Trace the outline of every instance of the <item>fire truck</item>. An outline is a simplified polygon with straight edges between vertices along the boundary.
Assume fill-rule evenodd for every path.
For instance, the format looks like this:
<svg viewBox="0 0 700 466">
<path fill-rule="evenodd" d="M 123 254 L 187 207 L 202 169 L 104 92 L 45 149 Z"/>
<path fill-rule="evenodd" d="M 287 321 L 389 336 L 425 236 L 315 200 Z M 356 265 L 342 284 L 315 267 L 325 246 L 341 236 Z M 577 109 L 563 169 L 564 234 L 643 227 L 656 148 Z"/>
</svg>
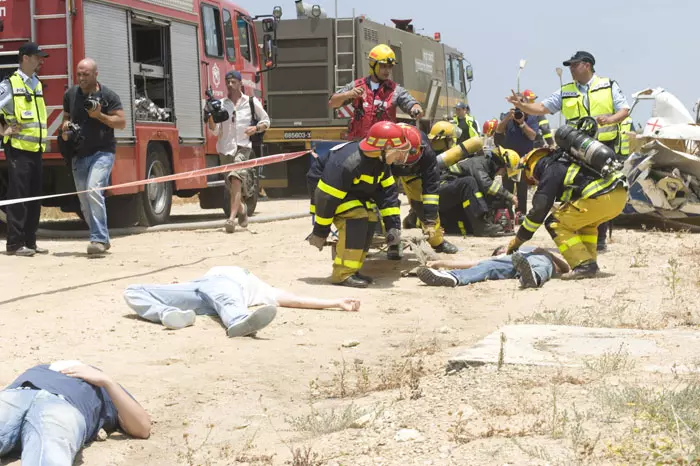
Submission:
<svg viewBox="0 0 700 466">
<path fill-rule="evenodd" d="M 389 45 L 395 52 L 398 64 L 393 67 L 392 79 L 407 89 L 422 105 L 426 113 L 422 129 L 428 129 L 435 120 L 451 117 L 456 103 L 461 102 L 467 103 L 467 95 L 473 76 L 472 67 L 459 50 L 442 43 L 438 32 L 432 36 L 417 34 L 410 19 L 392 19 L 392 26 L 373 21 L 363 15 L 346 18 L 326 18 L 319 11 L 318 15 L 279 21 L 277 32 L 277 68 L 268 75 L 265 84 L 267 108 L 273 126 L 266 132 L 264 141 L 268 150 L 272 153 L 313 149 L 321 153 L 346 138 L 349 120 L 354 117 L 354 110 L 348 106 L 333 110 L 328 107 L 329 97 L 346 84 L 369 74 L 368 54 L 373 47 L 381 43 Z M 265 189 L 270 196 L 306 193 L 305 175 L 311 160 L 310 155 L 292 161 L 263 167 Z M 409 116 L 399 111 L 396 117 L 401 121 L 413 121 Z M 302 2 L 296 1 L 297 9 L 303 9 Z"/>
<path fill-rule="evenodd" d="M 111 177 L 112 185 L 219 165 L 215 138 L 203 123 L 202 114 L 206 90 L 211 88 L 214 99 L 226 96 L 225 74 L 230 70 L 240 70 L 246 94 L 263 98 L 263 72 L 274 68 L 276 18 L 271 15 L 252 16 L 238 5 L 225 0 L 3 0 L 0 4 L 0 73 L 3 79 L 17 68 L 18 50 L 22 43 L 31 39 L 50 54 L 40 72 L 48 112 L 49 140 L 44 158 L 44 194 L 73 192 L 75 188 L 70 171 L 59 153 L 56 138 L 63 119 L 63 94 L 75 81 L 75 68 L 83 57 L 93 57 L 98 65 L 98 81 L 120 95 L 126 118 L 126 129 L 115 131 L 117 146 L 115 162 Z M 108 191 L 108 216 L 112 225 L 153 225 L 168 222 L 173 196 L 190 197 L 198 194 L 202 208 L 218 208 L 226 205 L 222 176 L 209 176 Z M 79 211 L 76 195 L 48 199 L 43 205 L 60 207 L 67 211 Z M 4 152 L 0 152 L 0 198 L 4 198 L 7 184 L 7 169 Z M 260 33 L 256 33 L 255 20 L 261 19 L 261 26 Z"/>
</svg>

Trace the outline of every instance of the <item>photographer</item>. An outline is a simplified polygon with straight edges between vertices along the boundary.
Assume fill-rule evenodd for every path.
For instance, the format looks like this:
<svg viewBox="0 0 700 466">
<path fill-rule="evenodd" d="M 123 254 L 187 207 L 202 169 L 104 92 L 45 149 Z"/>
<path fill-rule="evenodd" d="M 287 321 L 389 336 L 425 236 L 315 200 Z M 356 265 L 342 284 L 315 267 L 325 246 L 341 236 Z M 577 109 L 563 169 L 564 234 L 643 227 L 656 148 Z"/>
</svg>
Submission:
<svg viewBox="0 0 700 466">
<path fill-rule="evenodd" d="M 122 104 L 118 95 L 97 81 L 98 71 L 96 62 L 90 58 L 84 58 L 77 66 L 78 85 L 72 87 L 65 93 L 63 102 L 64 116 L 61 134 L 63 141 L 70 142 L 72 147 L 72 158 L 71 162 L 76 191 L 82 191 L 107 186 L 114 163 L 116 147 L 114 129 L 123 129 L 126 125 Z M 107 225 L 107 214 L 103 190 L 78 194 L 83 214 L 90 230 L 90 243 L 87 248 L 88 255 L 104 254 L 110 247 L 110 240 Z"/>
<path fill-rule="evenodd" d="M 513 150 L 521 157 L 533 150 L 538 131 L 539 125 L 537 117 L 527 114 L 516 108 L 512 108 L 508 113 L 501 115 L 501 119 L 496 128 L 494 139 L 496 145 Z M 518 182 L 517 191 L 518 204 L 514 207 L 521 217 L 527 212 L 527 202 L 528 186 L 524 179 Z M 513 182 L 509 180 L 504 180 L 504 188 L 511 192 L 514 192 Z"/>
<path fill-rule="evenodd" d="M 270 125 L 270 119 L 259 100 L 243 94 L 241 73 L 237 71 L 230 71 L 225 75 L 228 97 L 220 101 L 210 99 L 205 108 L 205 118 L 211 131 L 218 136 L 217 147 L 221 165 L 245 161 L 251 157 L 252 149 L 251 137 L 267 130 Z M 241 227 L 245 228 L 248 223 L 247 206 L 241 200 L 242 188 L 244 198 L 255 195 L 249 191 L 254 189 L 251 169 L 230 171 L 226 176 L 226 185 L 230 192 L 231 206 L 230 217 L 225 224 L 225 231 L 232 234 L 235 230 L 235 218 Z M 227 113 L 228 117 L 224 120 L 217 123 L 214 118 L 219 119 Z"/>
</svg>

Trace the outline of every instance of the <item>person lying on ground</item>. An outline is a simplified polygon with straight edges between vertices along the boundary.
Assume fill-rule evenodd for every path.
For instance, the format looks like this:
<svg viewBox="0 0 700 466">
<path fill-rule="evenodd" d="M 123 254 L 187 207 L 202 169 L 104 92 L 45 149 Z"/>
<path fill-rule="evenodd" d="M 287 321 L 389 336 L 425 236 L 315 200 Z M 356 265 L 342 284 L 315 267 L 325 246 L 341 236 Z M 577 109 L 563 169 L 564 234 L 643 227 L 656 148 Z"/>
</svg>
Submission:
<svg viewBox="0 0 700 466">
<path fill-rule="evenodd" d="M 359 311 L 361 301 L 351 298 L 324 299 L 296 295 L 269 285 L 245 269 L 233 266 L 212 267 L 203 277 L 188 282 L 165 285 L 131 285 L 125 290 L 124 297 L 128 305 L 144 319 L 159 323 L 170 329 L 178 329 L 193 325 L 196 315 L 218 315 L 226 328 L 228 337 L 250 336 L 268 325 L 276 316 L 277 306 L 294 308 L 321 309 L 339 308 L 344 311 Z M 248 309 L 254 306 L 263 306 L 253 310 Z"/>
<path fill-rule="evenodd" d="M 70 466 L 83 446 L 95 440 L 101 430 L 109 433 L 119 430 L 135 438 L 145 439 L 150 436 L 151 422 L 148 413 L 110 376 L 98 369 L 77 361 L 57 361 L 50 365 L 37 365 L 26 371 L 0 393 L 0 459 L 9 453 L 21 452 L 21 465 L 52 466 Z"/>
<path fill-rule="evenodd" d="M 560 255 L 542 248 L 526 247 L 510 255 L 505 255 L 506 247 L 500 247 L 493 251 L 492 258 L 480 261 L 462 259 L 452 260 L 441 260 L 428 262 L 427 266 L 418 268 L 417 275 L 420 280 L 430 286 L 461 286 L 482 281 L 519 278 L 522 288 L 539 288 L 555 274 L 567 273 L 570 269 L 566 262 Z M 451 270 L 438 270 L 444 268 Z"/>
</svg>

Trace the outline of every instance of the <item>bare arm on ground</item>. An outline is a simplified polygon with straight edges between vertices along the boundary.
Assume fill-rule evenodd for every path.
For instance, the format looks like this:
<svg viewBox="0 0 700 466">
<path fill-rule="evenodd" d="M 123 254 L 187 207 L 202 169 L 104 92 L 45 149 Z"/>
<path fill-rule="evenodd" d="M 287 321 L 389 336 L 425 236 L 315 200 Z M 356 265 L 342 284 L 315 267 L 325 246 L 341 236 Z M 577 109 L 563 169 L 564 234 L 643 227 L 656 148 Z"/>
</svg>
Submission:
<svg viewBox="0 0 700 466">
<path fill-rule="evenodd" d="M 546 256 L 550 258 L 555 266 L 556 272 L 561 273 L 567 273 L 570 271 L 570 267 L 566 261 L 558 254 L 550 251 L 546 249 L 538 247 L 533 250 L 533 253 L 537 254 L 541 254 Z"/>
<path fill-rule="evenodd" d="M 307 296 L 300 296 L 284 291 L 276 297 L 279 306 L 293 308 L 318 309 L 329 309 L 338 308 L 345 311 L 359 311 L 360 305 L 360 300 L 352 298 L 346 298 L 324 299 Z"/>
</svg>

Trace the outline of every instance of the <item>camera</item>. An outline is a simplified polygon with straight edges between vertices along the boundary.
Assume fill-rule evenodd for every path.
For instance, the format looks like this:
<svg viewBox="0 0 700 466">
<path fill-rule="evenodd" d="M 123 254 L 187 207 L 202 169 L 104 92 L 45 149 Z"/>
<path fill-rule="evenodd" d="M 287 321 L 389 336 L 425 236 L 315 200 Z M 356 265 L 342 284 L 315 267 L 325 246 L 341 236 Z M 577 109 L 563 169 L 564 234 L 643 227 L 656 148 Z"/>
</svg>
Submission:
<svg viewBox="0 0 700 466">
<path fill-rule="evenodd" d="M 82 139 L 80 133 L 81 129 L 80 126 L 70 121 L 65 128 L 62 133 L 67 136 L 67 141 L 77 143 Z"/>
<path fill-rule="evenodd" d="M 205 105 L 204 116 L 205 123 L 210 115 L 211 115 L 215 123 L 220 123 L 225 121 L 229 119 L 229 114 L 227 110 L 223 108 L 221 100 L 215 99 L 212 92 L 211 88 L 205 92 L 208 99 Z"/>
<path fill-rule="evenodd" d="M 519 120 L 523 119 L 524 117 L 524 112 L 521 110 L 517 108 L 515 108 L 513 113 L 514 119 Z"/>
<path fill-rule="evenodd" d="M 85 99 L 84 104 L 84 109 L 89 112 L 95 111 L 101 104 L 100 99 L 90 96 Z"/>
</svg>

